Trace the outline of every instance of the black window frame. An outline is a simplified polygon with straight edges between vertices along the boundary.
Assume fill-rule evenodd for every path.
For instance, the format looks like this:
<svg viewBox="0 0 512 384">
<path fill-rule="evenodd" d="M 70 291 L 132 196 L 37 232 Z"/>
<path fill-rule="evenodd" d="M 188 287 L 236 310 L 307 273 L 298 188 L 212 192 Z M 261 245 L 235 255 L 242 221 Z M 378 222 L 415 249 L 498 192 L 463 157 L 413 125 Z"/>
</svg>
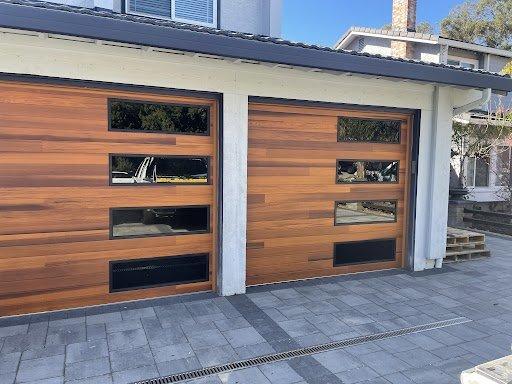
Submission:
<svg viewBox="0 0 512 384">
<path fill-rule="evenodd" d="M 171 287 L 179 285 L 194 284 L 192 283 L 210 282 L 211 266 L 211 255 L 208 251 L 203 253 L 199 253 L 179 255 L 165 256 L 146 258 L 138 258 L 118 260 L 109 260 L 109 293 L 115 293 L 133 291 L 139 291 L 147 289 L 162 287 Z M 143 261 L 141 260 L 149 261 L 169 258 L 176 257 L 193 257 L 195 256 L 206 256 L 206 264 L 208 268 L 207 274 L 207 278 L 203 280 L 190 280 L 177 283 L 165 283 L 149 285 L 140 287 L 136 287 L 121 289 L 114 289 L 113 286 L 114 279 L 113 278 L 113 267 L 118 264 L 127 263 L 125 262 Z"/>
<path fill-rule="evenodd" d="M 347 185 L 362 184 L 385 185 L 395 185 L 400 183 L 400 160 L 384 160 L 380 159 L 376 160 L 364 159 L 344 159 L 336 158 L 335 175 L 335 183 L 338 185 Z M 351 162 L 397 162 L 397 170 L 396 181 L 392 182 L 360 181 L 354 181 L 345 183 L 343 182 L 339 182 L 338 177 L 338 164 L 340 161 Z"/>
<path fill-rule="evenodd" d="M 207 137 L 211 135 L 211 106 L 207 104 L 195 104 L 177 103 L 143 100 L 131 99 L 115 98 L 107 98 L 108 120 L 108 131 L 114 132 L 137 133 L 146 133 L 168 135 L 204 136 Z M 144 104 L 160 105 L 178 107 L 190 107 L 207 108 L 207 131 L 204 133 L 170 132 L 155 130 L 148 130 L 126 129 L 120 129 L 112 128 L 111 123 L 112 123 L 111 114 L 111 102 L 127 102 Z"/>
<path fill-rule="evenodd" d="M 334 226 L 336 227 L 341 226 L 339 227 L 350 225 L 360 225 L 381 224 L 393 224 L 397 223 L 398 217 L 398 207 L 399 199 L 372 199 L 356 200 L 350 199 L 352 200 L 336 200 L 334 203 Z M 336 215 L 337 205 L 339 203 L 350 203 L 369 202 L 373 201 L 378 202 L 382 201 L 385 202 L 391 202 L 395 203 L 396 212 L 395 210 L 394 220 L 384 221 L 368 221 L 364 222 L 346 223 L 336 223 L 336 219 L 337 219 Z"/>
<path fill-rule="evenodd" d="M 397 237 L 391 237 L 389 238 L 370 239 L 364 240 L 358 240 L 337 242 L 333 243 L 333 252 L 332 256 L 333 262 L 333 267 L 337 268 L 355 265 L 363 265 L 380 263 L 389 262 L 397 262 Z M 357 262 L 340 264 L 336 264 L 336 246 L 340 244 L 361 243 L 366 243 L 386 241 L 394 241 L 394 259 L 382 259 L 363 262 Z"/>
<path fill-rule="evenodd" d="M 155 206 L 121 207 L 109 207 L 109 240 L 121 240 L 143 238 L 163 237 L 186 236 L 201 234 L 205 234 L 212 233 L 211 228 L 211 205 L 180 205 L 176 206 Z M 152 209 L 168 209 L 191 208 L 207 208 L 207 217 L 208 217 L 206 230 L 201 230 L 182 233 L 149 234 L 145 235 L 119 236 L 113 236 L 113 215 L 114 211 L 125 210 L 137 210 Z"/>
<path fill-rule="evenodd" d="M 402 134 L 401 132 L 402 128 L 402 124 L 407 123 L 407 122 L 401 119 L 384 119 L 386 118 L 381 119 L 366 117 L 350 116 L 340 115 L 337 120 L 336 131 L 336 137 L 338 143 L 353 143 L 358 144 L 356 143 L 366 144 L 371 143 L 375 144 L 392 145 L 400 145 L 402 142 Z M 339 135 L 340 119 L 345 118 L 353 119 L 370 121 L 391 122 L 400 122 L 400 127 L 398 133 L 398 142 L 390 142 L 374 140 L 367 140 L 363 141 L 355 140 L 340 140 Z"/>
<path fill-rule="evenodd" d="M 212 185 L 211 165 L 212 163 L 211 159 L 212 157 L 208 155 L 207 156 L 199 155 L 195 156 L 193 155 L 168 155 L 146 154 L 138 154 L 116 153 L 109 153 L 109 173 L 108 180 L 109 186 L 118 187 L 135 187 L 133 186 L 142 187 L 140 186 L 149 187 L 149 186 L 153 187 L 157 186 L 161 187 L 170 186 L 203 186 Z M 162 183 L 113 183 L 112 180 L 113 164 L 112 160 L 114 156 L 121 157 L 141 157 L 178 158 L 192 159 L 203 158 L 207 159 L 207 183 L 195 183 L 191 182 L 181 183 L 174 182 Z"/>
</svg>

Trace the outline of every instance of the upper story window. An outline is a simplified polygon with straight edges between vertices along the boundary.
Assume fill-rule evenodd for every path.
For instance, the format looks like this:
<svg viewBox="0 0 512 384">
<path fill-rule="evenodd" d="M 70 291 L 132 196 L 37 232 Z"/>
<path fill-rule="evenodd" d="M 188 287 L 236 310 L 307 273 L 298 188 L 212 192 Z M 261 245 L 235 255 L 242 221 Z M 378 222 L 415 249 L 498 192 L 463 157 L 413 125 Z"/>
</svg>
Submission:
<svg viewBox="0 0 512 384">
<path fill-rule="evenodd" d="M 217 27 L 217 0 L 126 0 L 126 7 L 127 13 L 174 20 L 175 21 L 212 27 Z"/>
<path fill-rule="evenodd" d="M 473 69 L 478 69 L 479 67 L 479 61 L 475 59 L 466 58 L 450 57 L 449 57 L 447 61 L 447 64 L 464 68 Z"/>
</svg>

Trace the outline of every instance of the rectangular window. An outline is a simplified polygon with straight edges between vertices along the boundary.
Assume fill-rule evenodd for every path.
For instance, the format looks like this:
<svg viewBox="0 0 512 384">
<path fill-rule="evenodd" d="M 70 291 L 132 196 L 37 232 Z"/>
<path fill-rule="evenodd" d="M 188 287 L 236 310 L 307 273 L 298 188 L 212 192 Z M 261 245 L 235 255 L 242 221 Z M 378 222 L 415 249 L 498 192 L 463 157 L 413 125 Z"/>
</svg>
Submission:
<svg viewBox="0 0 512 384">
<path fill-rule="evenodd" d="M 381 239 L 377 240 L 372 240 L 338 243 L 334 244 L 334 267 L 353 264 L 370 263 L 377 262 L 394 261 L 396 257 L 396 239 Z"/>
<path fill-rule="evenodd" d="M 114 292 L 155 287 L 162 286 L 180 284 L 186 284 L 196 282 L 203 282 L 209 280 L 209 254 L 199 254 L 197 255 L 188 255 L 147 259 L 116 261 L 110 262 L 110 291 Z"/>
<path fill-rule="evenodd" d="M 134 208 L 115 208 L 111 209 L 111 238 L 118 238 L 152 236 L 180 235 L 209 232 L 209 206 L 186 206 L 184 207 L 156 207 Z"/>
<path fill-rule="evenodd" d="M 472 187 L 485 187 L 489 186 L 489 159 L 480 157 L 471 157 L 468 159 L 467 170 L 467 186 Z"/>
<path fill-rule="evenodd" d="M 128 13 L 131 13 L 145 15 L 161 18 L 171 18 L 171 0 L 127 0 L 127 9 Z"/>
<path fill-rule="evenodd" d="M 480 64 L 478 60 L 477 59 L 465 58 L 461 58 L 449 57 L 447 61 L 448 66 L 449 65 L 456 66 L 464 68 L 473 69 L 479 68 Z"/>
<path fill-rule="evenodd" d="M 335 203 L 335 225 L 363 224 L 364 223 L 383 223 L 396 222 L 397 208 L 397 201 L 381 201 L 373 200 L 371 201 L 339 201 Z"/>
<path fill-rule="evenodd" d="M 212 0 L 173 0 L 173 19 L 186 22 L 190 22 L 197 24 L 212 26 L 216 23 L 216 1 Z"/>
<path fill-rule="evenodd" d="M 375 160 L 376 161 L 364 160 L 337 160 L 337 183 L 394 183 L 398 182 L 399 168 L 399 161 Z"/>
<path fill-rule="evenodd" d="M 110 179 L 110 185 L 142 184 L 144 185 L 153 184 L 176 184 L 180 185 L 187 184 L 209 184 L 209 157 L 166 156 L 121 155 L 110 155 L 111 172 Z"/>
<path fill-rule="evenodd" d="M 337 133 L 338 142 L 364 142 L 387 143 L 392 143 L 396 144 L 400 143 L 400 137 L 401 121 L 389 120 L 378 120 L 362 118 L 344 117 L 339 117 Z"/>
<path fill-rule="evenodd" d="M 109 129 L 117 131 L 130 131 L 174 134 L 209 135 L 209 116 L 210 112 L 208 106 L 180 105 L 138 101 L 115 100 L 109 99 Z"/>
<path fill-rule="evenodd" d="M 217 2 L 220 0 L 126 0 L 126 5 L 127 13 L 136 14 L 158 18 L 175 20 L 181 22 L 212 27 L 217 27 Z"/>
</svg>

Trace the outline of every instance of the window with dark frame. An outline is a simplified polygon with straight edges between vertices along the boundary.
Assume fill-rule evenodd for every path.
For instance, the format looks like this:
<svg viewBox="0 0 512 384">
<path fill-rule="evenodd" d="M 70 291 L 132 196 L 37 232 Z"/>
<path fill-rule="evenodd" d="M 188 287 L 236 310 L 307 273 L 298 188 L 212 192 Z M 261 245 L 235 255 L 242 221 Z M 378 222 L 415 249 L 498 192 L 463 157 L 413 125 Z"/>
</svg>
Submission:
<svg viewBox="0 0 512 384">
<path fill-rule="evenodd" d="M 159 236 L 182 235 L 202 233 L 209 232 L 209 206 L 184 206 L 182 207 L 155 207 L 133 208 L 112 208 L 111 213 L 110 228 L 111 238 L 143 237 L 152 236 Z"/>
<path fill-rule="evenodd" d="M 401 121 L 395 120 L 381 120 L 364 118 L 348 117 L 342 116 L 338 118 L 337 137 L 337 142 L 370 142 L 381 143 L 400 144 L 400 139 Z"/>
<path fill-rule="evenodd" d="M 209 254 L 195 254 L 193 255 L 185 255 L 147 259 L 142 259 L 118 261 L 114 261 L 110 262 L 110 291 L 115 292 L 180 284 L 188 284 L 196 282 L 205 282 L 209 280 Z"/>
<path fill-rule="evenodd" d="M 209 135 L 209 129 L 210 111 L 208 106 L 184 105 L 179 105 L 160 103 L 142 101 L 122 100 L 108 99 L 109 113 L 109 129 L 116 131 L 147 132 L 156 133 L 178 134 L 201 135 Z"/>
<path fill-rule="evenodd" d="M 385 223 L 396 222 L 397 216 L 397 200 L 369 200 L 367 201 L 337 201 L 335 204 L 335 225 L 367 224 L 376 223 Z"/>
<path fill-rule="evenodd" d="M 399 175 L 399 161 L 381 160 L 337 160 L 337 170 L 336 183 L 397 183 Z"/>
<path fill-rule="evenodd" d="M 335 243 L 334 248 L 333 263 L 334 267 L 355 264 L 383 262 L 396 260 L 396 239 L 378 239 L 376 240 L 369 240 L 350 242 Z"/>
<path fill-rule="evenodd" d="M 114 154 L 116 155 L 110 155 L 111 172 L 110 177 L 110 185 L 140 184 L 144 185 L 153 184 L 191 184 L 200 185 L 209 183 L 209 157 L 175 156 L 154 156 Z"/>
</svg>

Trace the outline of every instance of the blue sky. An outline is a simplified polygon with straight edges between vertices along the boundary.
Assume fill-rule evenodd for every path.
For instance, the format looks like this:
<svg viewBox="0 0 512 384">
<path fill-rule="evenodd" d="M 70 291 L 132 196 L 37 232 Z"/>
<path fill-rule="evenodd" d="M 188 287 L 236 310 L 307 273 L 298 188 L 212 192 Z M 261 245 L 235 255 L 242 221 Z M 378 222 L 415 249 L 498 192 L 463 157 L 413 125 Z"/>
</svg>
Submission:
<svg viewBox="0 0 512 384">
<path fill-rule="evenodd" d="M 283 0 L 283 38 L 291 40 L 327 46 L 332 46 L 343 33 L 351 26 L 358 26 L 381 27 L 391 21 L 391 12 L 392 0 Z M 428 21 L 437 26 L 453 7 L 463 2 L 463 0 L 418 0 L 418 21 Z"/>
</svg>

